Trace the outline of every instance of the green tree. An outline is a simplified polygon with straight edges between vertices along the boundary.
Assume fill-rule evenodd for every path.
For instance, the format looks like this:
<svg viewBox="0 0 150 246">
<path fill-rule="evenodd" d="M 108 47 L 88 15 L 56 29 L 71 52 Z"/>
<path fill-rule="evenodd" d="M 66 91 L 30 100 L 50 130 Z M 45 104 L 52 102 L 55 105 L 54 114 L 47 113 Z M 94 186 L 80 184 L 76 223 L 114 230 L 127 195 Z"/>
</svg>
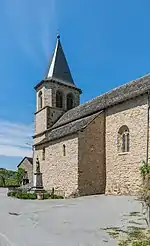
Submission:
<svg viewBox="0 0 150 246">
<path fill-rule="evenodd" d="M 0 172 L 0 174 L 1 186 L 5 187 L 6 186 L 7 172 L 9 172 L 5 169 L 1 169 Z"/>
<path fill-rule="evenodd" d="M 21 168 L 18 168 L 17 172 L 16 173 L 17 177 L 17 181 L 19 185 L 21 185 L 25 174 L 25 170 Z"/>
</svg>

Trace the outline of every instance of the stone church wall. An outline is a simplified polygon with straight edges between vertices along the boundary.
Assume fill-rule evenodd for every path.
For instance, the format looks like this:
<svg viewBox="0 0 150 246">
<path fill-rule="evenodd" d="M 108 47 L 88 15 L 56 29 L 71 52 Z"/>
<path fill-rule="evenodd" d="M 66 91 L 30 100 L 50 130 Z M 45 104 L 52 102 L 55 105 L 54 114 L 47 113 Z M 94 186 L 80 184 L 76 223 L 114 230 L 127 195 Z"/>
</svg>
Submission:
<svg viewBox="0 0 150 246">
<path fill-rule="evenodd" d="M 72 135 L 59 140 L 52 143 L 46 146 L 45 151 L 45 160 L 42 159 L 42 148 L 45 146 L 36 147 L 34 159 L 34 163 L 38 154 L 41 167 L 41 171 L 43 174 L 43 183 L 44 187 L 46 190 L 50 190 L 54 187 L 55 190 L 63 193 L 67 196 L 71 195 L 72 193 L 76 192 L 76 191 L 78 187 L 78 139 L 77 135 Z M 65 145 L 65 148 L 66 154 L 64 157 L 63 149 L 63 145 Z"/>
<path fill-rule="evenodd" d="M 83 131 L 79 133 L 79 166 L 78 173 L 79 171 L 78 182 L 78 186 L 79 194 L 82 195 L 87 195 L 105 193 L 106 177 L 105 156 L 105 120 L 104 113 L 102 113 L 92 121 Z"/>
<path fill-rule="evenodd" d="M 58 108 L 52 107 L 47 107 L 47 128 L 49 128 L 54 125 L 55 122 L 61 117 L 64 112 L 63 110 Z"/>
<path fill-rule="evenodd" d="M 107 109 L 106 112 L 106 171 L 107 175 L 106 184 L 106 193 L 111 194 L 129 194 L 127 193 L 135 194 L 138 190 L 141 183 L 141 178 L 139 170 L 140 165 L 142 160 L 146 160 L 147 138 L 147 95 L 144 95 L 127 101 Z M 129 129 L 129 148 L 130 148 L 129 152 L 119 153 L 117 147 L 117 136 L 119 129 L 122 125 L 126 125 Z"/>
<path fill-rule="evenodd" d="M 36 113 L 35 114 L 35 134 L 41 133 L 42 132 L 46 130 L 47 128 L 47 107 L 45 107 Z"/>
<path fill-rule="evenodd" d="M 44 100 L 46 101 L 46 105 L 49 106 L 52 104 L 53 107 L 56 107 L 56 94 L 57 90 L 61 90 L 59 91 L 63 92 L 63 109 L 67 110 L 67 99 L 66 101 L 67 95 L 68 93 L 72 93 L 74 97 L 74 101 L 75 105 L 73 106 L 78 106 L 80 103 L 80 95 L 79 91 L 73 88 L 69 87 L 66 86 L 62 84 L 60 85 L 56 83 L 48 82 L 50 83 L 45 84 L 45 98 Z M 51 104 L 50 105 L 49 100 L 48 98 L 50 94 L 52 98 L 51 100 Z"/>
</svg>

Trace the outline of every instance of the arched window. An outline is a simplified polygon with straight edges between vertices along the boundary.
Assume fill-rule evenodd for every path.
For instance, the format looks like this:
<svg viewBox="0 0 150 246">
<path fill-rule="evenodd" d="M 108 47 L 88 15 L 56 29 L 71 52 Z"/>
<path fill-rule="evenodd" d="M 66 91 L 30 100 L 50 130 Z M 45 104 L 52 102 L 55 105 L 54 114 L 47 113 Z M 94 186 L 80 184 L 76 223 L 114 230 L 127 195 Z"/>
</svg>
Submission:
<svg viewBox="0 0 150 246">
<path fill-rule="evenodd" d="M 45 160 L 45 148 L 43 148 L 42 151 L 42 160 Z"/>
<path fill-rule="evenodd" d="M 62 108 L 63 104 L 63 95 L 61 91 L 57 91 L 56 94 L 56 107 L 61 108 Z"/>
<path fill-rule="evenodd" d="M 63 156 L 66 156 L 66 146 L 67 145 L 63 144 Z"/>
<path fill-rule="evenodd" d="M 38 95 L 38 110 L 39 110 L 43 107 L 42 102 L 42 91 L 40 91 Z"/>
<path fill-rule="evenodd" d="M 129 128 L 125 125 L 124 125 L 119 129 L 118 134 L 118 151 L 121 152 L 129 152 L 129 146 L 130 148 L 129 143 Z"/>
<path fill-rule="evenodd" d="M 69 110 L 73 108 L 74 106 L 74 97 L 72 93 L 69 93 L 67 96 L 67 110 Z"/>
</svg>

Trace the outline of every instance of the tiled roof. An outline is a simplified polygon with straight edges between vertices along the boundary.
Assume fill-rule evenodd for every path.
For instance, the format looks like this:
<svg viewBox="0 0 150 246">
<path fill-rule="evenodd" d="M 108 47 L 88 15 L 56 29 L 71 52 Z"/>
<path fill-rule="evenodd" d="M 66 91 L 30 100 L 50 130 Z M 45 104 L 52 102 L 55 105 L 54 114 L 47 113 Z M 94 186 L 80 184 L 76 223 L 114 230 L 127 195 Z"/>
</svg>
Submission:
<svg viewBox="0 0 150 246">
<path fill-rule="evenodd" d="M 68 63 L 61 44 L 60 40 L 60 36 L 58 34 L 56 44 L 51 60 L 49 64 L 48 71 L 44 79 L 45 80 L 43 80 L 35 86 L 35 89 L 39 87 L 44 81 L 51 81 L 51 80 L 55 81 L 55 80 L 59 82 L 59 81 L 64 84 L 70 85 L 71 86 L 76 87 L 76 86 L 73 80 Z"/>
<path fill-rule="evenodd" d="M 86 125 L 91 120 L 95 117 L 102 111 L 109 107 L 122 102 L 129 99 L 136 97 L 145 93 L 149 91 L 150 89 L 150 76 L 149 74 L 136 80 L 130 82 L 114 89 L 106 93 L 101 95 L 90 101 L 80 105 L 68 111 L 51 127 L 47 133 L 46 138 L 39 143 L 42 143 L 54 140 L 76 132 Z"/>
<path fill-rule="evenodd" d="M 42 144 L 49 141 L 55 140 L 68 135 L 73 134 L 77 132 L 85 127 L 101 113 L 100 111 L 99 113 L 97 113 L 87 117 L 85 117 L 81 119 L 71 122 L 70 123 L 52 130 L 47 133 L 46 138 L 41 141 L 40 144 Z"/>
<path fill-rule="evenodd" d="M 21 161 L 17 166 L 18 168 L 22 163 L 26 158 L 30 163 L 32 166 L 33 164 L 33 158 L 29 157 L 24 157 Z"/>
<path fill-rule="evenodd" d="M 108 92 L 97 97 L 90 101 L 80 105 L 68 111 L 56 122 L 52 128 L 53 129 L 61 126 L 68 123 L 84 117 L 88 115 L 90 115 L 100 111 L 108 107 L 132 98 L 147 92 L 150 88 L 150 76 L 149 74 L 136 80 L 130 82 L 114 89 Z"/>
</svg>

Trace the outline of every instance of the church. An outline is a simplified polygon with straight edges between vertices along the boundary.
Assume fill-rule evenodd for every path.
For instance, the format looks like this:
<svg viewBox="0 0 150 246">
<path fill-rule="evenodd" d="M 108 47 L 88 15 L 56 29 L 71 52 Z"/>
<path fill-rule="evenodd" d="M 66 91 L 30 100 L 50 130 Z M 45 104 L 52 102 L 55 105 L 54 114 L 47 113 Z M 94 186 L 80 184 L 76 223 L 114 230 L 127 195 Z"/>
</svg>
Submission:
<svg viewBox="0 0 150 246">
<path fill-rule="evenodd" d="M 150 98 L 149 94 L 150 88 L 150 75 L 146 75 L 138 79 L 125 84 L 95 98 L 83 104 L 80 104 L 80 97 L 82 90 L 78 88 L 73 79 L 60 40 L 60 36 L 58 36 L 48 71 L 44 79 L 35 86 L 36 96 L 35 129 L 34 136 L 34 156 L 33 167 L 35 171 L 36 159 L 38 157 L 42 174 L 44 190 L 49 190 L 53 189 L 61 193 L 66 197 L 70 197 L 97 194 L 129 194 L 133 195 L 137 193 L 141 184 L 142 180 L 139 169 L 142 161 L 148 161 L 150 148 L 149 143 L 149 110 Z"/>
</svg>

